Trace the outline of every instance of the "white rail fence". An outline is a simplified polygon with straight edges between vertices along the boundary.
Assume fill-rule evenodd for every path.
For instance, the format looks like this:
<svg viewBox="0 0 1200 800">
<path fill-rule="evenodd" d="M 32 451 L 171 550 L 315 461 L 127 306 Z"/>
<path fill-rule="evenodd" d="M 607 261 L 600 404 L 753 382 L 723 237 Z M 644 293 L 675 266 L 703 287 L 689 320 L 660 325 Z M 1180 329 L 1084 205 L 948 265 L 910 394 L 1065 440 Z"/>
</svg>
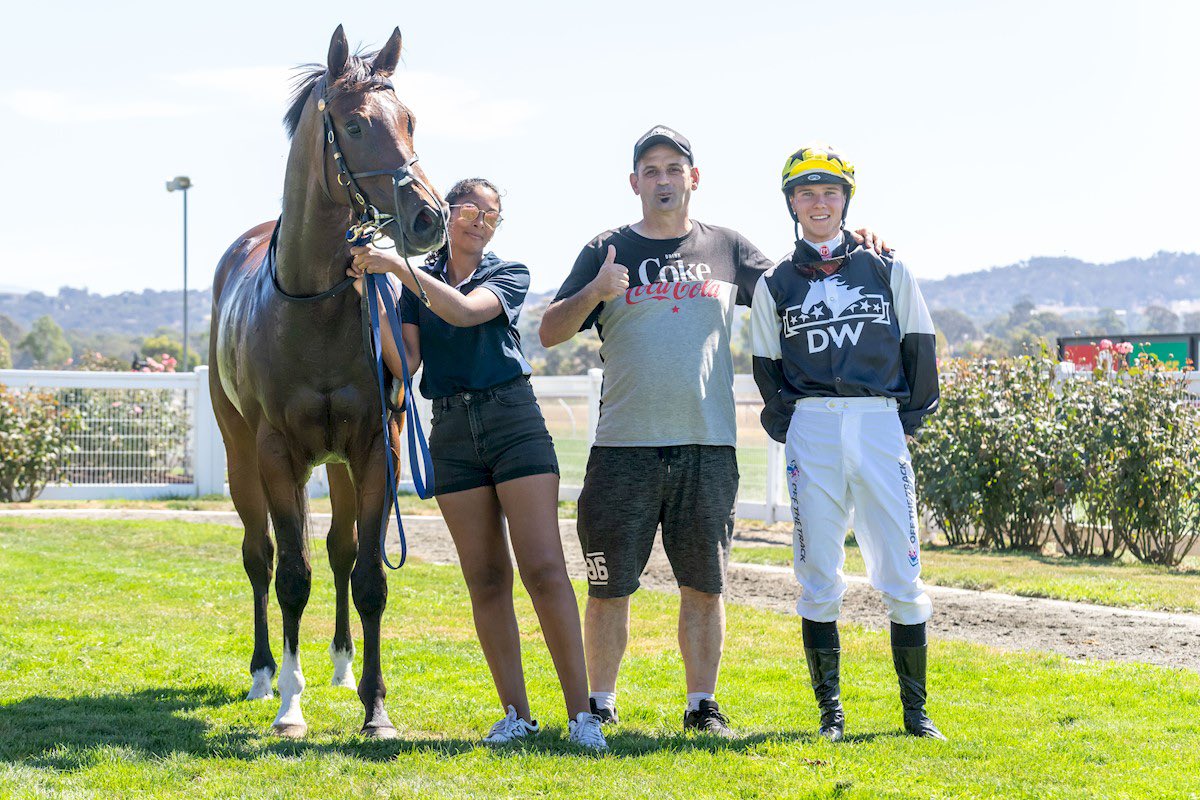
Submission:
<svg viewBox="0 0 1200 800">
<path fill-rule="evenodd" d="M 192 373 L 163 374 L 20 370 L 0 370 L 0 384 L 15 389 L 37 389 L 53 392 L 61 405 L 74 409 L 82 420 L 73 436 L 77 449 L 67 468 L 68 482 L 48 487 L 41 496 L 48 499 L 149 498 L 227 493 L 225 451 L 210 403 L 207 366 Z M 557 449 L 562 477 L 560 500 L 577 499 L 598 417 L 602 371 L 593 369 L 585 376 L 537 376 L 531 380 Z M 741 478 L 737 516 L 744 518 L 774 521 L 791 518 L 785 489 L 783 448 L 767 438 L 757 420 L 762 404 L 751 376 L 737 375 L 734 384 L 739 442 L 738 459 Z M 328 494 L 323 467 L 317 467 L 309 484 L 311 495 Z M 401 487 L 413 490 L 406 446 L 402 448 Z M 424 425 L 430 421 L 431 402 L 418 396 L 419 415 Z M 1200 371 L 1187 374 L 1190 392 L 1200 397 Z M 1065 378 L 1072 370 L 1065 363 L 1059 375 Z"/>
</svg>

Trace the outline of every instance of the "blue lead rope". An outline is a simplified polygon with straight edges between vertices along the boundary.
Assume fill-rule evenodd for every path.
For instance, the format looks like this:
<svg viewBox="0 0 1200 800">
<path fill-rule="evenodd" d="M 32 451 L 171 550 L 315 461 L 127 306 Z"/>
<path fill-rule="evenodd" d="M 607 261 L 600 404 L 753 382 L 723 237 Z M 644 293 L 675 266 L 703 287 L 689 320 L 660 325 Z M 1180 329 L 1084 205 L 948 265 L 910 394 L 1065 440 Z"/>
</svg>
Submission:
<svg viewBox="0 0 1200 800">
<path fill-rule="evenodd" d="M 397 299 L 385 275 L 369 273 L 365 275 L 365 298 L 368 306 L 376 375 L 380 396 L 387 468 L 388 508 L 382 519 L 380 533 L 380 547 L 383 563 L 393 570 L 405 565 L 407 548 L 397 493 L 397 482 L 393 464 L 389 420 L 379 308 L 380 303 L 386 314 L 394 341 L 402 361 L 405 396 L 404 403 L 408 434 L 408 449 L 414 487 L 419 497 L 426 500 L 432 496 L 433 478 L 433 467 L 431 455 L 416 409 L 403 339 Z M 387 519 L 394 507 L 401 549 L 399 565 L 393 565 L 388 558 L 386 548 Z"/>
</svg>

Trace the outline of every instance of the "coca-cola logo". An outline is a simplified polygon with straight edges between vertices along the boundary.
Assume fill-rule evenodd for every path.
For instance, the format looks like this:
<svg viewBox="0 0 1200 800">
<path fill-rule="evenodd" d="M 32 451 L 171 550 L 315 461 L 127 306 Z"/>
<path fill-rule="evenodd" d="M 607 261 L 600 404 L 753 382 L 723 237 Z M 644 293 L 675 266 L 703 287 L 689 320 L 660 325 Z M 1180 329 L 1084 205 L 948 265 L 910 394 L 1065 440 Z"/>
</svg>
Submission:
<svg viewBox="0 0 1200 800">
<path fill-rule="evenodd" d="M 700 282 L 658 282 L 630 287 L 626 293 L 626 304 L 635 304 L 648 300 L 685 300 L 701 298 L 720 298 L 721 282 L 710 280 Z"/>
</svg>

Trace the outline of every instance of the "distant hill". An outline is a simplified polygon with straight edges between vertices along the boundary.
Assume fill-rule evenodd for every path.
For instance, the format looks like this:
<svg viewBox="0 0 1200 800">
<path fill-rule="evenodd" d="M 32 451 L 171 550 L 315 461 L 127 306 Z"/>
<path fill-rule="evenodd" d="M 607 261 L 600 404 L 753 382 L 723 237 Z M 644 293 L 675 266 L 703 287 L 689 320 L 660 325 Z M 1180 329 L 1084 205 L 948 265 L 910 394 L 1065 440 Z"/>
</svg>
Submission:
<svg viewBox="0 0 1200 800">
<path fill-rule="evenodd" d="M 1035 258 L 1025 262 L 920 283 L 929 307 L 937 309 L 958 309 L 981 323 L 1008 312 L 1016 301 L 1026 297 L 1037 306 L 1059 306 L 1137 310 L 1153 304 L 1169 306 L 1180 301 L 1200 302 L 1200 254 L 1160 252 L 1146 259 L 1134 259 L 1108 264 L 1094 264 L 1070 258 Z M 36 318 L 48 314 L 66 331 L 146 336 L 163 327 L 182 330 L 181 291 L 147 291 L 105 295 L 64 287 L 55 296 L 42 293 L 0 293 L 0 313 L 27 330 Z M 211 307 L 211 289 L 189 291 L 189 324 L 195 336 L 206 330 Z M 549 301 L 555 292 L 531 293 L 526 304 L 531 309 Z"/>
<path fill-rule="evenodd" d="M 53 296 L 37 292 L 18 294 L 0 294 L 0 312 L 28 330 L 35 319 L 48 314 L 65 330 L 113 333 L 134 336 L 150 335 L 162 326 L 182 331 L 182 291 L 158 291 L 126 292 L 114 295 L 93 294 L 86 290 L 63 287 Z M 202 328 L 206 329 L 211 311 L 211 289 L 189 290 L 189 332 L 198 334 Z"/>
<path fill-rule="evenodd" d="M 1178 301 L 1200 301 L 1200 254 L 1159 252 L 1146 259 L 1133 259 L 1107 264 L 1094 264 L 1070 258 L 1035 258 L 1023 263 L 952 276 L 939 280 L 921 282 L 921 289 L 930 308 L 957 309 L 977 320 L 988 320 L 1010 309 L 1018 299 L 1027 298 L 1037 306 L 1062 306 L 1137 310 L 1149 305 L 1170 306 Z"/>
</svg>

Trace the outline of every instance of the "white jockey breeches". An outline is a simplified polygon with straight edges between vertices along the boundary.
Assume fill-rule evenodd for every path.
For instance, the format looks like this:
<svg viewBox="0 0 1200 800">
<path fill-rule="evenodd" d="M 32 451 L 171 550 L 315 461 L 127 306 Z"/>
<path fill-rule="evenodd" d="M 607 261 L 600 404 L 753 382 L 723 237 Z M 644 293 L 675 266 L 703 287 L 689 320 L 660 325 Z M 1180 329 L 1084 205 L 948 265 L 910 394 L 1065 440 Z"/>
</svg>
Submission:
<svg viewBox="0 0 1200 800">
<path fill-rule="evenodd" d="M 920 578 L 920 560 L 914 475 L 895 400 L 887 398 L 805 398 L 796 403 L 785 445 L 788 487 L 793 521 L 794 571 L 803 591 L 796 607 L 801 616 L 820 623 L 837 620 L 846 588 L 843 572 L 845 557 L 844 544 L 850 513 L 854 512 L 856 536 L 870 583 L 883 594 L 892 622 L 908 625 L 926 622 L 931 614 L 931 604 Z"/>
</svg>

